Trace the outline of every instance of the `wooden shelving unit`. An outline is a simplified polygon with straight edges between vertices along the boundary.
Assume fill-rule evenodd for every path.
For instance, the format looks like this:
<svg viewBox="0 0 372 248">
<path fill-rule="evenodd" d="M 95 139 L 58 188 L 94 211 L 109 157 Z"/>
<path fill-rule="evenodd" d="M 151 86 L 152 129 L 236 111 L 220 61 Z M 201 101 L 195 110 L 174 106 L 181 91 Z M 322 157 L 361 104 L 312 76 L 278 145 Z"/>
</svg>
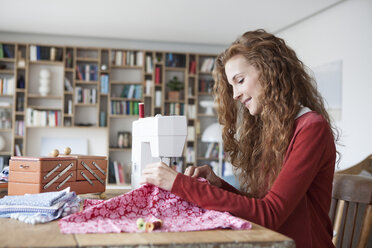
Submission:
<svg viewBox="0 0 372 248">
<path fill-rule="evenodd" d="M 6 136 L 8 146 L 0 152 L 0 156 L 27 155 L 26 142 L 28 132 L 32 132 L 36 128 L 66 128 L 66 132 L 71 128 L 102 128 L 107 129 L 107 150 L 110 162 L 117 161 L 123 165 L 119 168 L 129 173 L 131 161 L 131 147 L 120 147 L 118 143 L 118 135 L 123 132 L 131 134 L 132 122 L 138 118 L 137 102 L 145 102 L 145 116 L 181 114 L 187 116 L 189 133 L 185 147 L 184 157 L 179 159 L 180 170 L 184 170 L 187 165 L 198 165 L 202 162 L 214 161 L 219 159 L 204 157 L 206 146 L 200 139 L 202 131 L 210 124 L 216 121 L 217 115 L 206 115 L 199 105 L 200 100 L 213 100 L 211 89 L 213 82 L 211 70 L 214 62 L 215 55 L 190 53 L 91 47 L 61 46 L 38 44 L 1 43 L 11 49 L 13 57 L 0 58 L 0 77 L 14 78 L 13 92 L 6 94 L 0 94 L 0 111 L 5 110 L 9 112 L 10 126 L 6 128 L 0 128 L 0 136 Z M 40 71 L 45 69 L 53 72 L 54 77 L 51 82 L 49 95 L 43 96 L 38 92 Z M 167 82 L 175 76 L 184 84 L 179 99 L 169 99 Z M 38 121 L 32 122 L 38 112 L 46 115 L 48 120 L 52 114 L 58 122 L 52 124 Z M 124 184 L 129 183 L 130 176 L 127 177 Z M 126 90 L 133 90 L 129 94 Z"/>
</svg>

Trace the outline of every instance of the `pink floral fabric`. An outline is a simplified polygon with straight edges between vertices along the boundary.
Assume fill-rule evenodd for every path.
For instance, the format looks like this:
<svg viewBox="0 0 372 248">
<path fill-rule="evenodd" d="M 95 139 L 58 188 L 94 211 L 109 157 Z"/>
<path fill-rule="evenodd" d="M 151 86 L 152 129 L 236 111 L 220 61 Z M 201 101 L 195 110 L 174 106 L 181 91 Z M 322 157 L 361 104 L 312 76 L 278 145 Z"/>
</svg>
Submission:
<svg viewBox="0 0 372 248">
<path fill-rule="evenodd" d="M 227 212 L 221 212 L 203 209 L 194 204 L 185 201 L 179 197 L 169 192 L 148 184 L 127 193 L 108 200 L 85 200 L 83 211 L 64 217 L 59 222 L 60 231 L 65 234 L 86 233 L 109 233 L 132 232 L 142 232 L 137 229 L 136 220 L 141 217 L 146 221 L 150 221 L 156 218 L 160 219 L 164 222 L 161 228 L 153 231 L 157 232 L 174 232 L 204 230 L 221 228 L 238 229 L 251 229 L 251 223 L 233 216 Z"/>
</svg>

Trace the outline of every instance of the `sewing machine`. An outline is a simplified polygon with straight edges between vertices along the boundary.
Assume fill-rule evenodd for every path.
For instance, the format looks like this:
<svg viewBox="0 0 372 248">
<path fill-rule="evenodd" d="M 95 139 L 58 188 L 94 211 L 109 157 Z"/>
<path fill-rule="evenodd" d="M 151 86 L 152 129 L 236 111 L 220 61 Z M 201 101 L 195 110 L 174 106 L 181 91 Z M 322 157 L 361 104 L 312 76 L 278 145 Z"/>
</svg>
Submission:
<svg viewBox="0 0 372 248">
<path fill-rule="evenodd" d="M 177 157 L 181 157 L 183 153 L 183 149 L 187 134 L 187 122 L 185 116 L 165 116 L 157 115 L 154 117 L 141 118 L 133 122 L 132 133 L 132 168 L 131 183 L 132 189 L 138 188 L 142 170 L 147 164 L 161 161 L 169 165 L 171 165 L 173 159 Z"/>
</svg>

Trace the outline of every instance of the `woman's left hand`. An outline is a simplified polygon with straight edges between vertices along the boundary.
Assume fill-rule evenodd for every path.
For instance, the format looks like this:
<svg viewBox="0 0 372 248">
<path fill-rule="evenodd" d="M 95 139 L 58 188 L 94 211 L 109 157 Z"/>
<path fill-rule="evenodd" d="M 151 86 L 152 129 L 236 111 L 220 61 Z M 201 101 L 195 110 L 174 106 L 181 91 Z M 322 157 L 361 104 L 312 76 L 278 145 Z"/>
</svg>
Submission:
<svg viewBox="0 0 372 248">
<path fill-rule="evenodd" d="M 140 184 L 143 184 L 148 183 L 159 187 L 165 190 L 170 191 L 171 191 L 174 182 L 178 173 L 178 172 L 173 169 L 169 167 L 165 164 L 161 162 L 150 164 L 149 164 L 143 169 Z"/>
</svg>

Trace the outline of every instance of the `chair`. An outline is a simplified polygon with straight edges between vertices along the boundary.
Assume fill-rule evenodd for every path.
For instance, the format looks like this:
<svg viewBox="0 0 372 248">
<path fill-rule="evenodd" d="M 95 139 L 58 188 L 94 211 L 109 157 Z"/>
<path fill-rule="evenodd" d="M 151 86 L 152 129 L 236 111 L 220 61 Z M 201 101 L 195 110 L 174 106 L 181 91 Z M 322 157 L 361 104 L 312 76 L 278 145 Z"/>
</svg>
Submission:
<svg viewBox="0 0 372 248">
<path fill-rule="evenodd" d="M 353 166 L 343 170 L 337 171 L 336 174 L 345 174 L 364 175 L 372 175 L 372 154 L 368 156 L 364 159 L 364 160 L 357 164 Z"/>
<path fill-rule="evenodd" d="M 356 175 L 344 174 L 334 174 L 331 208 L 329 214 L 333 224 L 334 232 L 333 242 L 336 247 L 368 247 L 372 247 L 372 237 L 371 233 L 372 219 L 372 177 L 368 177 Z"/>
</svg>

